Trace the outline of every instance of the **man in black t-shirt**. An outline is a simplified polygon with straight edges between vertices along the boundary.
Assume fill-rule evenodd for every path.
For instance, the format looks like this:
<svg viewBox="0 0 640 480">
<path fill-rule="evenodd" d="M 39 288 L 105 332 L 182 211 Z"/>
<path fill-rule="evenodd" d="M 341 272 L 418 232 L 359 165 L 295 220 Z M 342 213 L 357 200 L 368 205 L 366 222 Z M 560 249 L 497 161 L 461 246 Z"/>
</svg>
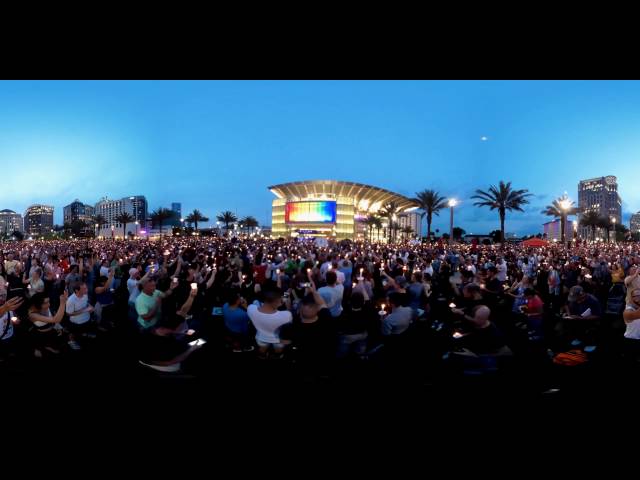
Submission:
<svg viewBox="0 0 640 480">
<path fill-rule="evenodd" d="M 336 335 L 335 320 L 332 316 L 324 300 L 318 293 L 312 280 L 310 279 L 311 286 L 308 292 L 301 301 L 300 310 L 288 332 L 281 332 L 281 336 L 285 336 L 290 338 L 296 350 L 296 357 L 301 366 L 311 373 L 322 374 L 326 372 L 335 353 Z"/>
</svg>

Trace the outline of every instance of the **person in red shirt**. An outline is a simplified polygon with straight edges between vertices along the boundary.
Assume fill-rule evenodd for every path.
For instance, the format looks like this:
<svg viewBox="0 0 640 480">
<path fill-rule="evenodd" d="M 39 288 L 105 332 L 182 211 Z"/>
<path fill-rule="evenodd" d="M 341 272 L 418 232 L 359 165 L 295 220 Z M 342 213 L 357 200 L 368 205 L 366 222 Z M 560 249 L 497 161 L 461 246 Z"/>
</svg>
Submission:
<svg viewBox="0 0 640 480">
<path fill-rule="evenodd" d="M 534 289 L 530 288 L 526 288 L 524 292 L 524 296 L 527 301 L 526 305 L 521 306 L 523 313 L 527 316 L 527 320 L 530 340 L 541 340 L 543 333 L 542 325 L 544 310 L 544 303 L 540 297 L 539 297 Z"/>
</svg>

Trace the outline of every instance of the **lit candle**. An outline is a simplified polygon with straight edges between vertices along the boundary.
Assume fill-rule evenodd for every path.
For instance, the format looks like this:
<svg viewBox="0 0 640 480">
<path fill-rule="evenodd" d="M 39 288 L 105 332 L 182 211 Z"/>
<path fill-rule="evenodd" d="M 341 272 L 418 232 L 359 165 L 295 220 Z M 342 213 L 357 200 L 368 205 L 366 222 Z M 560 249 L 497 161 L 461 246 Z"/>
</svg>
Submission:
<svg viewBox="0 0 640 480">
<path fill-rule="evenodd" d="M 456 308 L 456 304 L 452 302 L 452 303 L 449 304 L 449 307 L 452 308 Z"/>
<path fill-rule="evenodd" d="M 15 324 L 18 322 L 18 317 L 14 316 L 11 317 L 11 322 Z"/>
<path fill-rule="evenodd" d="M 192 290 L 196 290 L 197 288 L 197 283 L 191 283 L 191 288 Z"/>
<path fill-rule="evenodd" d="M 362 277 L 363 273 L 363 268 L 360 268 L 360 277 Z"/>
<path fill-rule="evenodd" d="M 379 311 L 379 315 L 383 316 L 384 315 L 386 314 L 385 308 L 385 304 L 382 304 L 381 306 L 381 310 Z"/>
</svg>

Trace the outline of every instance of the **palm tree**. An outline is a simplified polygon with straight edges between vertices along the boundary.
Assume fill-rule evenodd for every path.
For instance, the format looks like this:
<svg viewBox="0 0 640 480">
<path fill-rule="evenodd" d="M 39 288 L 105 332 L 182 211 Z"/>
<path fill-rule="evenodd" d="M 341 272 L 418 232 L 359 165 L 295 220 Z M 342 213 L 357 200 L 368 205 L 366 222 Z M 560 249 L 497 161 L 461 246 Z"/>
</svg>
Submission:
<svg viewBox="0 0 640 480">
<path fill-rule="evenodd" d="M 217 217 L 217 220 L 225 224 L 225 230 L 229 231 L 229 224 L 236 222 L 238 220 L 236 215 L 233 212 L 229 211 L 223 211 L 225 212 L 221 212 Z"/>
<path fill-rule="evenodd" d="M 72 230 L 72 224 L 69 222 L 64 222 L 63 226 L 64 236 L 66 237 L 70 236 L 69 235 Z"/>
<path fill-rule="evenodd" d="M 375 215 L 371 214 L 364 219 L 362 223 L 368 228 L 369 232 L 369 240 L 371 243 L 372 239 L 372 233 L 373 229 L 376 225 L 376 221 L 379 220 Z"/>
<path fill-rule="evenodd" d="M 598 221 L 598 222 L 597 226 L 605 230 L 607 234 L 607 242 L 610 242 L 610 229 L 612 228 L 612 224 L 611 219 L 605 216 L 601 216 Z"/>
<path fill-rule="evenodd" d="M 580 224 L 581 226 L 589 228 L 591 234 L 592 242 L 595 238 L 595 228 L 599 225 L 600 219 L 599 215 L 597 211 L 589 211 L 583 215 L 580 219 Z"/>
<path fill-rule="evenodd" d="M 99 214 L 96 215 L 92 217 L 92 221 L 96 226 L 97 224 L 97 230 L 99 231 L 101 230 L 103 226 L 107 225 L 108 223 L 106 219 L 103 215 Z"/>
<path fill-rule="evenodd" d="M 453 230 L 453 239 L 457 239 L 460 240 L 466 232 L 465 230 L 459 227 L 454 227 Z"/>
<path fill-rule="evenodd" d="M 422 235 L 422 229 L 421 225 L 422 219 L 426 214 L 427 220 L 427 238 L 430 238 L 432 218 L 433 214 L 439 215 L 439 211 L 447 207 L 447 202 L 445 197 L 440 196 L 438 192 L 430 189 L 427 189 L 416 193 L 416 198 L 412 199 L 419 204 L 419 207 L 422 211 L 420 218 L 420 238 Z"/>
<path fill-rule="evenodd" d="M 576 215 L 580 210 L 574 206 L 574 202 L 568 199 L 566 195 L 554 200 L 551 204 L 546 207 L 541 213 L 548 216 L 559 217 L 561 221 L 561 241 L 564 245 L 566 242 L 566 220 L 569 215 Z"/>
<path fill-rule="evenodd" d="M 115 221 L 122 224 L 123 228 L 123 239 L 127 238 L 126 237 L 126 227 L 128 223 L 131 223 L 135 221 L 135 217 L 127 212 L 123 212 L 119 214 L 119 215 L 115 217 Z"/>
<path fill-rule="evenodd" d="M 504 244 L 504 227 L 506 212 L 515 210 L 523 212 L 522 206 L 529 203 L 527 197 L 531 196 L 527 189 L 517 190 L 511 189 L 511 182 L 504 183 L 503 181 L 499 181 L 499 187 L 491 186 L 488 191 L 477 189 L 475 195 L 471 197 L 479 200 L 473 204 L 476 206 L 486 206 L 493 210 L 497 209 L 500 217 L 501 244 Z"/>
<path fill-rule="evenodd" d="M 247 233 L 250 233 L 255 228 L 259 226 L 259 223 L 255 217 L 251 216 L 246 216 L 240 220 L 240 222 L 243 226 L 247 228 Z"/>
<path fill-rule="evenodd" d="M 194 209 L 185 219 L 186 222 L 190 224 L 192 223 L 195 225 L 195 229 L 197 232 L 198 228 L 198 223 L 201 222 L 208 222 L 209 218 L 203 215 L 198 209 Z"/>
<path fill-rule="evenodd" d="M 404 235 L 405 240 L 408 239 L 409 235 L 411 235 L 413 232 L 413 228 L 410 226 L 404 226 L 401 231 Z"/>
<path fill-rule="evenodd" d="M 161 207 L 151 213 L 150 217 L 152 221 L 152 225 L 159 225 L 160 229 L 160 234 L 162 238 L 163 232 L 163 226 L 166 221 L 174 217 L 175 212 L 169 209 Z"/>
<path fill-rule="evenodd" d="M 393 223 L 396 217 L 399 212 L 399 205 L 395 202 L 392 201 L 385 204 L 378 213 L 384 218 L 388 219 L 389 239 L 389 243 L 391 243 L 393 239 L 392 237 Z"/>
</svg>

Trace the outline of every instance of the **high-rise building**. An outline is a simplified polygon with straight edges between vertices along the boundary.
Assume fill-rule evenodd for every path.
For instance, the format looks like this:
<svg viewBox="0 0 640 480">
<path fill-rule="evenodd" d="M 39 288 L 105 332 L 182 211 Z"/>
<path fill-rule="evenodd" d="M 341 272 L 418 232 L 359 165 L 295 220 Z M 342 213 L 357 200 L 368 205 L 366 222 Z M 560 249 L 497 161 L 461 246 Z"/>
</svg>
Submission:
<svg viewBox="0 0 640 480">
<path fill-rule="evenodd" d="M 632 233 L 636 233 L 640 232 L 640 212 L 636 212 L 638 213 L 633 214 L 630 219 L 630 232 Z"/>
<path fill-rule="evenodd" d="M 174 217 L 170 220 L 169 224 L 174 227 L 180 227 L 181 225 L 180 218 L 182 218 L 181 207 L 181 203 L 177 203 L 175 202 L 171 204 L 171 210 L 175 213 Z"/>
<path fill-rule="evenodd" d="M 24 230 L 25 234 L 34 237 L 38 237 L 50 233 L 53 229 L 54 206 L 36 204 L 28 207 L 25 212 L 24 219 Z"/>
<path fill-rule="evenodd" d="M 87 233 L 94 231 L 93 219 L 94 213 L 94 207 L 83 203 L 76 199 L 75 201 L 63 208 L 63 221 L 70 224 L 76 221 L 84 221 L 87 225 L 83 230 Z"/>
<path fill-rule="evenodd" d="M 578 206 L 580 210 L 580 217 L 585 214 L 591 211 L 595 211 L 602 217 L 613 219 L 620 225 L 622 213 L 622 202 L 618 192 L 617 178 L 614 176 L 607 176 L 580 181 L 578 187 Z M 588 227 L 581 227 L 578 230 L 580 236 L 585 238 L 588 234 Z"/>
<path fill-rule="evenodd" d="M 402 213 L 398 215 L 398 223 L 401 229 L 403 229 L 408 226 L 412 229 L 413 233 L 412 235 L 418 235 L 418 231 L 420 227 L 420 214 L 415 212 L 408 212 L 406 213 Z M 404 234 L 398 231 L 398 237 L 403 239 Z"/>
<path fill-rule="evenodd" d="M 561 241 L 561 219 L 555 219 L 557 220 L 550 221 L 543 224 L 543 232 L 546 240 L 551 241 Z M 569 241 L 573 239 L 573 234 L 576 223 L 573 221 L 567 219 L 565 226 L 565 241 Z"/>
<path fill-rule="evenodd" d="M 15 231 L 23 232 L 23 220 L 22 215 L 15 212 L 11 210 L 5 209 L 0 211 L 0 236 L 11 235 Z"/>
<path fill-rule="evenodd" d="M 145 196 L 131 196 L 116 200 L 110 200 L 105 197 L 96 203 L 94 211 L 96 216 L 101 214 L 105 219 L 105 223 L 101 228 L 98 234 L 101 236 L 122 236 L 123 229 L 123 225 L 116 221 L 116 217 L 125 212 L 133 216 L 134 220 L 131 224 L 127 224 L 126 228 L 128 233 L 136 234 L 140 229 L 144 229 L 146 225 L 147 211 L 147 202 Z M 139 226 L 134 226 L 137 220 Z"/>
</svg>

